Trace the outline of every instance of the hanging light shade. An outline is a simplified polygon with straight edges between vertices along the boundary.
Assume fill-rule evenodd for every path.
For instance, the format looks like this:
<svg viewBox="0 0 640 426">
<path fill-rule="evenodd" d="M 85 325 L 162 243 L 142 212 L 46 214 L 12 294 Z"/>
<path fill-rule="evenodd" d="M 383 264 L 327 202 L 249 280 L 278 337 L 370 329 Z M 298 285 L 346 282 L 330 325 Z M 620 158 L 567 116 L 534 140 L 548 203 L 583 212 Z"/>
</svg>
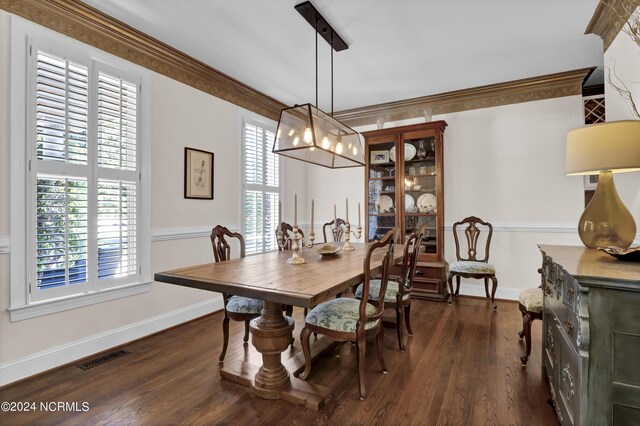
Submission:
<svg viewBox="0 0 640 426">
<path fill-rule="evenodd" d="M 319 33 L 331 45 L 331 95 L 333 111 L 333 51 L 341 51 L 349 47 L 309 1 L 294 6 L 296 10 L 316 29 L 316 106 L 309 103 L 282 109 L 276 133 L 273 152 L 284 156 L 330 168 L 341 168 L 365 166 L 361 137 L 359 133 L 332 117 L 333 113 L 327 114 L 317 107 L 317 38 Z"/>
<path fill-rule="evenodd" d="M 281 110 L 273 152 L 292 158 L 330 168 L 341 168 L 364 166 L 364 157 L 360 134 L 311 104 L 304 104 Z"/>
</svg>

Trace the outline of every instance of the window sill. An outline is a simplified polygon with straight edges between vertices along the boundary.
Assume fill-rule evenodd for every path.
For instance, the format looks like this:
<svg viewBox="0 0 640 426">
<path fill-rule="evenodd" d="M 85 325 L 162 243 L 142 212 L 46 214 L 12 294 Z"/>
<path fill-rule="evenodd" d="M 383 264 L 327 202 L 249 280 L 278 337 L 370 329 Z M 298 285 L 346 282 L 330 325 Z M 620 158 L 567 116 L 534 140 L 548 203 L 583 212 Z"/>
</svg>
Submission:
<svg viewBox="0 0 640 426">
<path fill-rule="evenodd" d="M 9 309 L 12 322 L 18 321 L 73 309 L 142 293 L 150 291 L 151 282 L 141 282 L 120 287 L 82 294 L 56 299 L 34 303 L 30 305 L 14 307 Z"/>
</svg>

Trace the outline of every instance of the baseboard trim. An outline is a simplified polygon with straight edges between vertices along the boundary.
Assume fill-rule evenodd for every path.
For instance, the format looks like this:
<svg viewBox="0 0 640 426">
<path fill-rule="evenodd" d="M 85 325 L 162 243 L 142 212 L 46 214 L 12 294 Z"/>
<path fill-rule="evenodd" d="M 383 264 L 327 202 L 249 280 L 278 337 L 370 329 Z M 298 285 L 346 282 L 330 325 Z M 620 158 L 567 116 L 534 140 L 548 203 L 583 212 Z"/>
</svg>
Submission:
<svg viewBox="0 0 640 426">
<path fill-rule="evenodd" d="M 223 301 L 221 297 L 212 299 L 166 313 L 93 336 L 63 345 L 25 357 L 16 361 L 0 364 L 0 387 L 8 384 L 112 348 L 180 324 L 213 312 L 223 309 Z"/>
<path fill-rule="evenodd" d="M 479 297 L 486 297 L 484 288 L 484 284 L 482 280 L 477 280 L 477 284 L 461 282 L 460 291 L 459 295 Z M 518 300 L 519 294 L 523 289 L 521 288 L 507 288 L 499 286 L 497 287 L 495 297 L 496 299 L 511 300 Z M 491 283 L 489 283 L 489 291 L 491 291 Z M 453 283 L 455 292 L 455 278 Z M 535 286 L 534 282 L 531 287 Z"/>
</svg>

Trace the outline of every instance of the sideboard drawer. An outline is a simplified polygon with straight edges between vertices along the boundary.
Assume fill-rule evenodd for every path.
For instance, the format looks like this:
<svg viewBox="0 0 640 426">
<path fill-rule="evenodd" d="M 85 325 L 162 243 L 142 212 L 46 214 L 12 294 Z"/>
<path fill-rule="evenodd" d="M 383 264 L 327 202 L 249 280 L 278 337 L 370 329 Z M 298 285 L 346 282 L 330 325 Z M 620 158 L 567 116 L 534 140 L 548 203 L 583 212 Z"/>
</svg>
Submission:
<svg viewBox="0 0 640 426">
<path fill-rule="evenodd" d="M 562 424 L 580 425 L 580 392 L 581 386 L 580 379 L 581 375 L 580 364 L 580 359 L 572 344 L 566 338 L 558 326 L 559 333 L 558 334 L 559 339 L 555 343 L 555 349 L 557 352 L 557 365 L 556 378 L 557 382 L 556 397 L 557 408 Z"/>
</svg>

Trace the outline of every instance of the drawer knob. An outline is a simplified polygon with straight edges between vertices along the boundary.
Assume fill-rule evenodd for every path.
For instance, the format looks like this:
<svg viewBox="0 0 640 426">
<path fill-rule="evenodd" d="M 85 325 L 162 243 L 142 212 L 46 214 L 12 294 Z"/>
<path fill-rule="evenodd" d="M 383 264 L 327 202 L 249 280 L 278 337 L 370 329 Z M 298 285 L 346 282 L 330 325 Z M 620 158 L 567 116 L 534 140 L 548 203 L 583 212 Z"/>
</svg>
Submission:
<svg viewBox="0 0 640 426">
<path fill-rule="evenodd" d="M 565 327 L 566 330 L 569 335 L 573 335 L 574 329 L 573 322 L 572 324 L 571 320 L 567 319 L 564 323 Z"/>
</svg>

